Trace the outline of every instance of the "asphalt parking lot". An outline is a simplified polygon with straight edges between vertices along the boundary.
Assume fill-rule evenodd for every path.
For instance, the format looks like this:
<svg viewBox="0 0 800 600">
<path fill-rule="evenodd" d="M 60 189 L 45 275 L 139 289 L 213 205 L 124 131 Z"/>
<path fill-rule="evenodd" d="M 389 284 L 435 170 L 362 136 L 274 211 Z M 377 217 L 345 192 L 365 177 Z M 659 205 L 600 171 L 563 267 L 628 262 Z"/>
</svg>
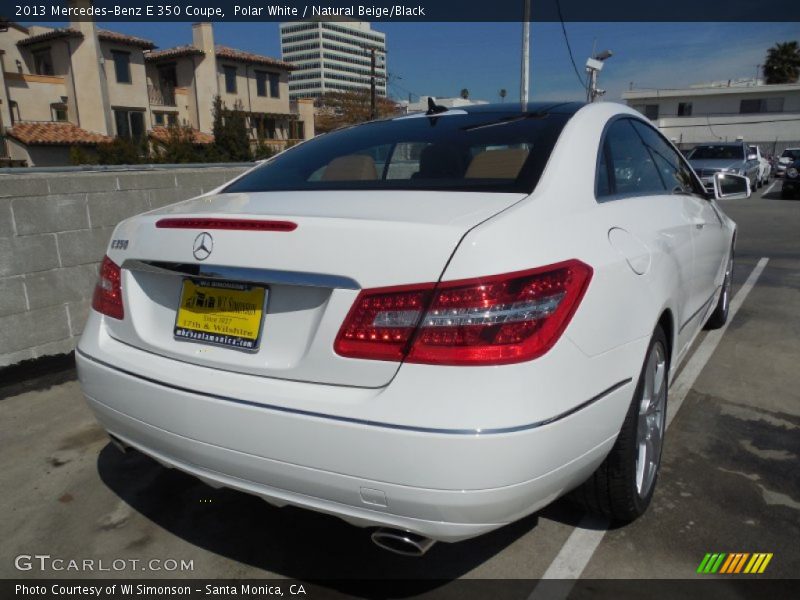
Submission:
<svg viewBox="0 0 800 600">
<path fill-rule="evenodd" d="M 745 200 L 724 202 L 724 209 L 739 225 L 734 291 L 736 313 L 722 336 L 701 335 L 670 392 L 680 406 L 668 429 L 660 482 L 648 514 L 623 528 L 586 518 L 563 500 L 515 524 L 477 539 L 452 545 L 438 544 L 422 559 L 399 557 L 372 546 L 368 533 L 336 519 L 292 508 L 277 509 L 254 497 L 227 490 L 215 490 L 186 475 L 166 469 L 138 453 L 121 454 L 110 443 L 85 406 L 76 380 L 0 399 L 0 512 L 0 578 L 80 577 L 90 576 L 338 579 L 335 588 L 347 592 L 347 578 L 427 578 L 447 581 L 458 578 L 539 578 L 545 576 L 604 578 L 691 578 L 707 552 L 768 552 L 774 555 L 762 578 L 796 578 L 800 572 L 800 472 L 797 468 L 800 449 L 800 201 L 780 199 L 780 181 Z M 143 571 L 131 568 L 109 574 L 15 569 L 14 558 L 21 554 L 46 554 L 67 559 L 168 559 L 193 561 L 192 572 Z"/>
</svg>

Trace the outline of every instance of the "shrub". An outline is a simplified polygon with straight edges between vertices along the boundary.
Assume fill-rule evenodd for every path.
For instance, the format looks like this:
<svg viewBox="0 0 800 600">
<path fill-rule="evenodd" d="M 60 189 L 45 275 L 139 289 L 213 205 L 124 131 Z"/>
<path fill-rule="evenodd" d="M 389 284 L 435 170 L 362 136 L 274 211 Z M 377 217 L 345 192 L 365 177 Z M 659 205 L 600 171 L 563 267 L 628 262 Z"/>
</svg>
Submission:
<svg viewBox="0 0 800 600">
<path fill-rule="evenodd" d="M 214 98 L 213 113 L 214 118 L 213 129 L 216 150 L 224 161 L 251 161 L 252 157 L 246 122 L 246 115 L 241 101 L 237 101 L 232 109 L 227 108 L 218 95 Z"/>
</svg>

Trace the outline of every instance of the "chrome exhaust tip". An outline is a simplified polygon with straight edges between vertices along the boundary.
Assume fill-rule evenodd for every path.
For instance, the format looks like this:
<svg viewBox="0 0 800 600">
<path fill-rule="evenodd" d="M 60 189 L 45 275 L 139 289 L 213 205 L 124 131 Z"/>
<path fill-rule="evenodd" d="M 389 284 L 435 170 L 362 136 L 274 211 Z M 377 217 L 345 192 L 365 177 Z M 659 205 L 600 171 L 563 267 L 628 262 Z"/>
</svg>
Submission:
<svg viewBox="0 0 800 600">
<path fill-rule="evenodd" d="M 435 543 L 435 540 L 410 532 L 391 529 L 381 528 L 372 533 L 371 538 L 374 544 L 383 549 L 394 553 L 406 556 L 419 557 L 425 555 Z"/>
</svg>

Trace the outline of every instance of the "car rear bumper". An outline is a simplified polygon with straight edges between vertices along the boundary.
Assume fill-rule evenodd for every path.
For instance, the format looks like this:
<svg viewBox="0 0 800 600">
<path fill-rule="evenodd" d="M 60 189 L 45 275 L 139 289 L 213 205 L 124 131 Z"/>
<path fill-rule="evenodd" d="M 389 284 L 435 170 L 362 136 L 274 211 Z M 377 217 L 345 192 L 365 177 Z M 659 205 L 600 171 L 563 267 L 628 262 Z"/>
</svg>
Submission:
<svg viewBox="0 0 800 600">
<path fill-rule="evenodd" d="M 453 482 L 443 481 L 443 489 L 425 488 L 392 483 L 393 464 L 412 453 L 418 460 L 420 470 L 472 459 L 476 468 L 502 469 L 505 462 L 523 460 L 546 452 L 554 437 L 566 442 L 579 432 L 585 419 L 591 419 L 591 408 L 536 430 L 489 436 L 454 436 L 392 430 L 332 422 L 300 415 L 281 414 L 209 398 L 166 387 L 126 374 L 78 353 L 79 374 L 90 407 L 103 427 L 113 436 L 167 466 L 187 472 L 215 487 L 228 487 L 257 495 L 275 505 L 294 505 L 337 516 L 357 526 L 384 526 L 412 531 L 442 541 L 457 541 L 485 533 L 514 521 L 546 505 L 588 477 L 611 448 L 613 436 L 562 467 L 510 485 L 484 489 L 452 489 Z M 264 440 L 283 447 L 274 454 L 283 454 L 290 445 L 303 462 L 304 447 L 314 446 L 332 456 L 339 455 L 344 470 L 353 450 L 376 463 L 373 468 L 386 470 L 381 481 L 275 459 L 260 450 Z M 200 420 L 227 434 L 227 443 L 209 443 L 197 424 Z M 167 413 L 193 425 L 176 432 L 153 424 Z M 627 402 L 632 389 L 625 385 L 604 399 L 611 402 Z M 158 410 L 125 410 L 124 406 L 159 405 Z M 107 391 L 117 388 L 111 399 Z"/>
<path fill-rule="evenodd" d="M 75 356 L 86 401 L 109 434 L 165 465 L 183 470 L 214 486 L 228 487 L 251 493 L 277 505 L 294 505 L 337 516 L 357 526 L 382 526 L 407 530 L 441 541 L 458 541 L 496 529 L 543 507 L 585 480 L 609 452 L 631 399 L 635 383 L 628 377 L 554 419 L 502 429 L 480 430 L 444 430 L 361 421 L 290 409 L 207 392 L 199 382 L 205 368 L 150 354 L 104 336 L 96 318 L 90 320 Z M 266 380 L 263 385 L 263 399 L 289 388 L 324 396 L 329 385 Z M 344 389 L 347 394 L 369 392 L 368 403 L 398 403 L 382 390 Z M 152 374 L 155 370 L 180 373 L 181 387 Z M 638 344 L 619 352 L 638 357 Z M 502 370 L 486 370 L 484 377 L 503 377 Z M 438 402 L 442 390 L 431 392 L 428 402 Z M 339 397 L 337 403 L 354 401 L 350 396 Z M 602 356 L 619 362 L 613 352 Z M 499 399 L 494 399 L 496 410 L 503 410 Z M 219 372 L 216 378 L 237 376 Z M 253 376 L 242 375 L 249 386 Z M 131 369 L 132 360 L 142 368 Z"/>
</svg>

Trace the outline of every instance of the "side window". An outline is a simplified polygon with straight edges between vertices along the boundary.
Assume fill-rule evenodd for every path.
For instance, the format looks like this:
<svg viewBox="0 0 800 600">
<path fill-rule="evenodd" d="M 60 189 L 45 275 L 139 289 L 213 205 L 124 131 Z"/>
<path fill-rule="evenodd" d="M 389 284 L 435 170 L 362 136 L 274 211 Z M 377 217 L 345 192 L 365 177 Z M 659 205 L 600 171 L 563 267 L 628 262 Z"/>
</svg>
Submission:
<svg viewBox="0 0 800 600">
<path fill-rule="evenodd" d="M 599 153 L 596 178 L 596 195 L 599 197 L 605 197 L 612 194 L 609 173 L 609 163 L 607 159 L 608 149 L 608 145 L 604 144 Z"/>
<path fill-rule="evenodd" d="M 653 129 L 644 123 L 632 121 L 632 123 L 651 153 L 668 191 L 688 193 L 704 193 L 698 187 L 689 168 L 674 149 Z"/>
<path fill-rule="evenodd" d="M 608 174 L 609 178 L 609 192 L 605 197 L 662 194 L 666 189 L 651 154 L 645 146 L 633 126 L 630 119 L 619 119 L 611 124 L 605 135 L 604 148 L 605 159 L 609 162 Z M 602 181 L 598 181 L 596 188 L 598 199 L 602 199 Z"/>
</svg>

